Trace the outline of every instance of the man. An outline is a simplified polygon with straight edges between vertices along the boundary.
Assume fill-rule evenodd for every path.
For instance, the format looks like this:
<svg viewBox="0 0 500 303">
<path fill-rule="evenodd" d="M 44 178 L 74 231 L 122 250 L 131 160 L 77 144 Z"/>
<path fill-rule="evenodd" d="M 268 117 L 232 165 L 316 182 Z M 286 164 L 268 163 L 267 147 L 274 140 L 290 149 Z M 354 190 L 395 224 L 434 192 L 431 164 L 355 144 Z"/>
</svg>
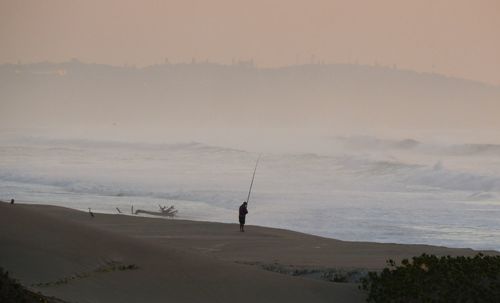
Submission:
<svg viewBox="0 0 500 303">
<path fill-rule="evenodd" d="M 246 215 L 248 213 L 247 208 L 247 202 L 243 202 L 243 203 L 239 208 L 239 216 L 240 228 L 240 232 L 244 232 L 244 228 Z"/>
</svg>

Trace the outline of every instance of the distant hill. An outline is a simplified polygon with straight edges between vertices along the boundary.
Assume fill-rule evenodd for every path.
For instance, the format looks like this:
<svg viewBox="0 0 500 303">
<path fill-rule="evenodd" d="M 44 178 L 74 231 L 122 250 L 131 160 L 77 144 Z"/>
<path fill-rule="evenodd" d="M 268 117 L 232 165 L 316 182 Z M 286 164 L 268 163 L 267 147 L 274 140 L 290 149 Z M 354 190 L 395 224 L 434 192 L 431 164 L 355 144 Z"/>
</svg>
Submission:
<svg viewBox="0 0 500 303">
<path fill-rule="evenodd" d="M 304 65 L 270 69 L 255 68 L 247 65 L 222 65 L 206 63 L 157 65 L 141 68 L 88 64 L 74 60 L 66 63 L 41 63 L 21 65 L 6 64 L 0 66 L 0 127 L 14 127 L 22 123 L 25 127 L 61 127 L 72 125 L 94 127 L 118 125 L 125 128 L 173 128 L 277 127 L 344 128 L 354 127 L 435 128 L 500 128 L 500 87 L 439 75 L 380 67 L 341 64 L 333 65 Z"/>
</svg>

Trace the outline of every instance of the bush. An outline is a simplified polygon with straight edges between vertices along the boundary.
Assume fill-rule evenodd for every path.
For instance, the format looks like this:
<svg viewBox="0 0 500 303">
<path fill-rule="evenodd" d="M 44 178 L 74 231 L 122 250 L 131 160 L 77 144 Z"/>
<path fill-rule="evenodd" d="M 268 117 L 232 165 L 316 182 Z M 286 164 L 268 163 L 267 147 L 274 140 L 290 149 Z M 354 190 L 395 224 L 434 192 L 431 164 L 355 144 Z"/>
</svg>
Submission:
<svg viewBox="0 0 500 303">
<path fill-rule="evenodd" d="M 39 293 L 35 293 L 28 290 L 24 287 L 18 282 L 9 276 L 9 273 L 0 267 L 0 302 L 3 303 L 66 303 L 66 302 L 56 298 L 52 297 L 48 297 L 44 296 Z"/>
<path fill-rule="evenodd" d="M 480 254 L 473 257 L 440 257 L 424 254 L 418 257 L 413 257 L 411 261 L 404 259 L 398 267 L 392 259 L 388 261 L 389 268 L 385 268 L 382 272 L 370 272 L 367 277 L 362 279 L 361 289 L 368 292 L 367 302 L 382 302 L 386 303 L 407 302 L 500 302 L 500 256 L 487 256 Z"/>
<path fill-rule="evenodd" d="M 9 277 L 9 273 L 0 268 L 0 302 L 26 302 L 25 291 L 23 287 L 16 281 Z"/>
</svg>

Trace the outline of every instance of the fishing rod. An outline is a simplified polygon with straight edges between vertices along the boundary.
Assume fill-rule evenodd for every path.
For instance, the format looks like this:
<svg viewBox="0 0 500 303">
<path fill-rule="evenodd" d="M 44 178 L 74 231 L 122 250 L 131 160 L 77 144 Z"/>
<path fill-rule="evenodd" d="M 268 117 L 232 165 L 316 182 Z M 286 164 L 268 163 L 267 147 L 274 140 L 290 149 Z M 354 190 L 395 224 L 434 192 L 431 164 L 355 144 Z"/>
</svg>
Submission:
<svg viewBox="0 0 500 303">
<path fill-rule="evenodd" d="M 259 154 L 259 156 L 256 162 L 255 168 L 253 174 L 249 190 L 247 200 L 246 199 L 247 204 L 248 204 L 250 197 L 253 185 L 256 172 L 257 167 L 260 159 L 261 158 L 261 154 Z"/>
</svg>

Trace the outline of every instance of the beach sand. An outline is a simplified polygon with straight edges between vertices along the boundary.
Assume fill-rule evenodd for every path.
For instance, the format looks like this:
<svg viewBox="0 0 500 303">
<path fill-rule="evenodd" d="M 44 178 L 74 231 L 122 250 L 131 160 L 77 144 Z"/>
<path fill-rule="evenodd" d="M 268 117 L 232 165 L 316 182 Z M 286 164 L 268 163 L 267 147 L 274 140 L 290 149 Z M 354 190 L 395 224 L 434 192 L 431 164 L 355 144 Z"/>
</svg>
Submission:
<svg viewBox="0 0 500 303">
<path fill-rule="evenodd" d="M 0 266 L 9 271 L 12 276 L 33 290 L 71 302 L 365 302 L 365 295 L 355 283 L 335 283 L 277 273 L 262 269 L 262 265 L 277 264 L 294 268 L 326 268 L 372 270 L 384 268 L 387 259 L 399 260 L 424 253 L 443 255 L 473 255 L 478 252 L 468 249 L 455 249 L 423 245 L 406 245 L 340 241 L 284 230 L 247 225 L 245 233 L 240 233 L 238 224 L 229 224 L 107 214 L 96 214 L 93 218 L 87 213 L 55 206 L 0 203 Z"/>
</svg>

